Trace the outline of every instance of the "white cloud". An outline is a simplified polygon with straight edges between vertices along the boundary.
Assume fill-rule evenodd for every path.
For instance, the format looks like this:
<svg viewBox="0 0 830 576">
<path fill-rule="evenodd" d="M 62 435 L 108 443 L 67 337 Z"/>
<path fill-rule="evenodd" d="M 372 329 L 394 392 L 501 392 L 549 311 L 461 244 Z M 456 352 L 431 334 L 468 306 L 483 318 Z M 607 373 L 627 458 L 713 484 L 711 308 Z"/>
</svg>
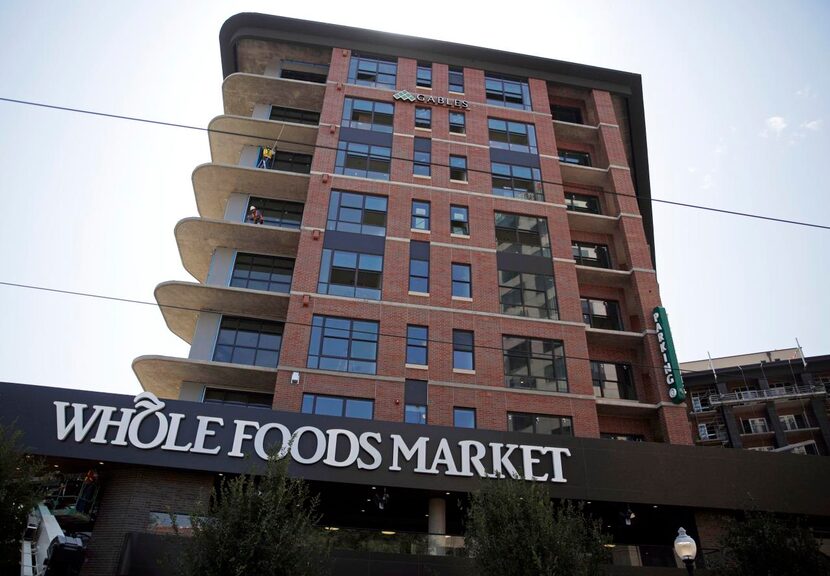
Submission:
<svg viewBox="0 0 830 576">
<path fill-rule="evenodd" d="M 796 91 L 795 94 L 796 96 L 804 98 L 815 98 L 816 94 L 809 85 L 803 88 Z"/>
<path fill-rule="evenodd" d="M 781 135 L 781 134 L 787 126 L 787 124 L 784 118 L 779 116 L 773 116 L 765 119 L 765 127 L 760 134 L 763 137 L 767 137 L 771 134 L 777 137 Z"/>
<path fill-rule="evenodd" d="M 822 124 L 822 120 L 817 119 L 811 121 L 802 123 L 799 127 L 812 131 L 820 131 Z"/>
<path fill-rule="evenodd" d="M 709 190 L 713 188 L 714 184 L 713 176 L 710 172 L 704 175 L 700 188 L 703 190 Z"/>
</svg>

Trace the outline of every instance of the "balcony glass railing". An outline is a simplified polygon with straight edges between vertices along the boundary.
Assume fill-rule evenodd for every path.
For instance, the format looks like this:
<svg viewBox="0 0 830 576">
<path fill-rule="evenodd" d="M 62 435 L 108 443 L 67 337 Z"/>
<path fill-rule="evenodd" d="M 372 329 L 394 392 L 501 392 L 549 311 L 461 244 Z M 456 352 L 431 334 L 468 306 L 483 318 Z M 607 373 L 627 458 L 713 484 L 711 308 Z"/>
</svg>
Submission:
<svg viewBox="0 0 830 576">
<path fill-rule="evenodd" d="M 820 385 L 813 385 L 809 386 L 785 386 L 767 389 L 751 390 L 745 390 L 720 394 L 714 394 L 709 397 L 709 404 L 714 405 L 749 402 L 767 400 L 779 398 L 788 398 L 826 394 L 826 390 L 824 386 Z"/>
</svg>

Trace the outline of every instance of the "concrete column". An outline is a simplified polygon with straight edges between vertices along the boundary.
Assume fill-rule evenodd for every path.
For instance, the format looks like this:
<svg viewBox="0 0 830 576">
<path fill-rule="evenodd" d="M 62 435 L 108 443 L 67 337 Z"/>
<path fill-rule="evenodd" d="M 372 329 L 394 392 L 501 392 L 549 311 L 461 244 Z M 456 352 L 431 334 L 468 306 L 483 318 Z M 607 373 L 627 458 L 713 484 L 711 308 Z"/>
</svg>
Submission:
<svg viewBox="0 0 830 576">
<path fill-rule="evenodd" d="M 830 421 L 824 408 L 824 402 L 823 398 L 813 397 L 810 402 L 810 405 L 812 413 L 813 421 L 820 429 L 825 446 L 824 456 L 830 454 Z"/>
<path fill-rule="evenodd" d="M 446 555 L 445 539 L 446 529 L 446 502 L 444 498 L 436 498 L 429 499 L 428 546 L 428 555 Z"/>
<path fill-rule="evenodd" d="M 776 407 L 771 401 L 766 404 L 766 411 L 771 429 L 775 434 L 775 443 L 777 448 L 785 447 L 788 443 L 783 427 L 779 419 Z"/>
<path fill-rule="evenodd" d="M 725 406 L 721 408 L 723 420 L 726 427 L 728 439 L 732 448 L 742 448 L 741 432 L 731 407 Z"/>
<path fill-rule="evenodd" d="M 203 312 L 199 314 L 188 358 L 198 360 L 212 360 L 214 347 L 218 333 L 222 315 L 213 313 Z"/>
</svg>

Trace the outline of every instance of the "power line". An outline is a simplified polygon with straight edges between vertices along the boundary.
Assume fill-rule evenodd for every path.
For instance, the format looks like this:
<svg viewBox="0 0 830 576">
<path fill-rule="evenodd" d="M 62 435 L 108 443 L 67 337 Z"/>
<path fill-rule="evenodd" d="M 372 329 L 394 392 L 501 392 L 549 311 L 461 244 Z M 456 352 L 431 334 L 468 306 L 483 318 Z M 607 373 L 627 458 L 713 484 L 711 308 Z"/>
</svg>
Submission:
<svg viewBox="0 0 830 576">
<path fill-rule="evenodd" d="M 4 97 L 0 97 L 0 101 L 43 108 L 103 117 L 204 132 L 258 139 L 265 139 L 260 135 L 256 135 L 163 121 L 61 106 Z M 649 201 L 677 206 L 768 221 L 827 230 L 830 230 L 830 225 L 824 225 L 718 208 L 674 201 L 651 197 Z M 278 140 L 279 143 L 300 146 L 314 150 L 319 149 L 337 151 L 337 147 L 306 143 L 288 140 Z M 637 200 L 642 199 L 635 194 L 627 194 L 603 189 L 603 193 L 616 196 L 633 198 Z M 539 180 L 540 184 L 565 185 L 564 181 Z M 491 175 L 490 171 L 468 167 L 467 172 L 481 173 Z M 408 158 L 390 155 L 390 159 L 412 162 L 412 158 Z M 433 166 L 450 169 L 450 165 L 437 162 L 430 162 Z"/>
<path fill-rule="evenodd" d="M 0 281 L 0 285 L 4 286 L 41 291 L 117 302 L 152 306 L 161 309 L 163 308 L 201 313 L 209 311 L 196 308 L 174 305 L 164 305 L 148 301 L 97 294 L 85 292 L 16 283 L 4 281 Z M 408 340 L 406 335 L 379 332 L 371 332 L 353 329 L 352 333 L 375 335 L 379 337 L 393 338 Z M 415 338 L 419 342 L 426 342 L 440 344 L 452 344 L 454 342 L 431 338 Z M 313 324 L 284 320 L 278 320 L 281 324 L 313 328 Z M 663 370 L 663 365 L 658 366 L 629 362 L 628 364 L 633 367 Z M 503 348 L 475 344 L 474 349 L 495 350 L 503 353 Z M 562 358 L 573 360 L 590 361 L 592 358 L 563 355 Z M 698 372 L 694 370 L 681 370 L 681 372 Z"/>
</svg>

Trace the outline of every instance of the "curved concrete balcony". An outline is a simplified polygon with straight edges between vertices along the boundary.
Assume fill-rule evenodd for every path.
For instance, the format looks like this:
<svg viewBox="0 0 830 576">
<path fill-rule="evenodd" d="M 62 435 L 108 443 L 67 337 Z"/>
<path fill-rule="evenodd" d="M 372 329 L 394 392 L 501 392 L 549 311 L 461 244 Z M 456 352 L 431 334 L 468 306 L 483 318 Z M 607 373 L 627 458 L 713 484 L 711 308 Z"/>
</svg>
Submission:
<svg viewBox="0 0 830 576">
<path fill-rule="evenodd" d="M 179 399 L 183 382 L 192 382 L 226 388 L 234 388 L 273 394 L 277 375 L 277 369 L 182 358 L 153 355 L 147 355 L 136 358 L 131 365 L 144 390 L 149 391 L 162 398 Z"/>
<path fill-rule="evenodd" d="M 568 210 L 567 214 L 569 226 L 572 230 L 576 230 L 594 233 L 607 234 L 611 234 L 617 229 L 620 217 L 594 214 Z"/>
<path fill-rule="evenodd" d="M 296 257 L 300 234 L 300 230 L 269 226 L 192 217 L 184 219 L 178 222 L 175 228 L 175 234 L 182 262 L 185 268 L 191 275 L 202 283 L 206 281 L 213 252 L 218 247 L 226 247 L 242 251 L 279 256 Z"/>
<path fill-rule="evenodd" d="M 594 345 L 600 347 L 604 347 L 624 349 L 634 349 L 642 344 L 645 333 L 633 332 L 617 330 L 610 330 L 594 328 L 586 326 L 586 338 L 589 345 Z"/>
<path fill-rule="evenodd" d="M 326 89 L 326 84 L 245 73 L 234 73 L 225 78 L 222 86 L 225 113 L 230 115 L 251 116 L 256 104 L 274 104 L 278 103 L 283 106 L 308 110 L 321 111 Z"/>
<path fill-rule="evenodd" d="M 213 163 L 233 164 L 238 162 L 244 146 L 273 146 L 275 142 L 285 142 L 278 148 L 296 152 L 313 155 L 318 130 L 317 126 L 259 119 L 239 116 L 217 116 L 208 125 L 211 156 Z"/>
<path fill-rule="evenodd" d="M 553 120 L 554 133 L 557 142 L 566 142 L 581 143 L 595 145 L 599 144 L 599 131 L 597 126 L 585 125 Z"/>
<path fill-rule="evenodd" d="M 596 402 L 597 414 L 627 417 L 655 417 L 657 410 L 661 407 L 657 404 L 653 404 L 632 400 L 611 398 L 597 397 Z"/>
<path fill-rule="evenodd" d="M 629 285 L 631 277 L 631 271 L 619 270 L 581 265 L 576 265 L 578 283 L 604 286 L 625 287 Z"/>
<path fill-rule="evenodd" d="M 198 317 L 201 312 L 210 312 L 229 315 L 260 318 L 270 320 L 285 320 L 289 302 L 289 294 L 244 289 L 233 287 L 213 286 L 177 281 L 170 281 L 158 285 L 154 293 L 168 328 L 175 334 L 190 344 L 193 337 Z"/>
<path fill-rule="evenodd" d="M 231 194 L 238 193 L 263 198 L 270 198 L 305 203 L 311 175 L 235 165 L 207 163 L 197 167 L 191 175 L 199 214 L 206 218 L 220 219 L 224 217 L 227 201 Z"/>
<path fill-rule="evenodd" d="M 604 189 L 608 183 L 608 169 L 585 166 L 564 162 L 560 162 L 560 166 L 561 174 L 564 185 L 572 184 L 595 187 Z"/>
</svg>

